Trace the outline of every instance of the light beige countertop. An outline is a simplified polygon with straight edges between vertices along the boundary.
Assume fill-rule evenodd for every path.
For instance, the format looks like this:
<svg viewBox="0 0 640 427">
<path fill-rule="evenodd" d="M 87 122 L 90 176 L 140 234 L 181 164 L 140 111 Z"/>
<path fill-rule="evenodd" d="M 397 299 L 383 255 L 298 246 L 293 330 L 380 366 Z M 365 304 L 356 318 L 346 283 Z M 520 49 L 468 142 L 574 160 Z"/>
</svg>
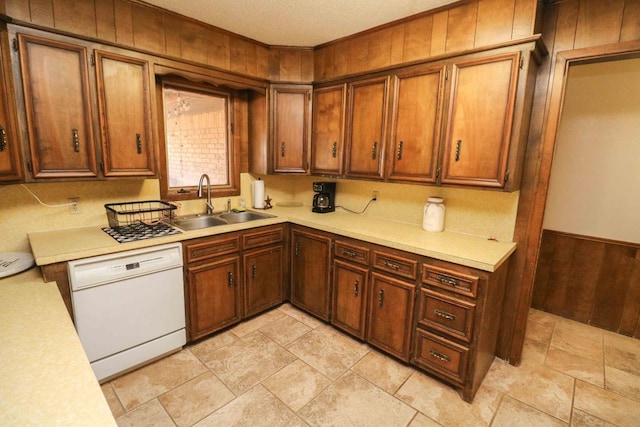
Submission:
<svg viewBox="0 0 640 427">
<path fill-rule="evenodd" d="M 49 425 L 72 426 L 116 426 L 115 421 L 89 363 L 55 282 L 44 283 L 38 267 L 0 280 L 0 426 L 42 426 Z"/>
<path fill-rule="evenodd" d="M 118 243 L 96 226 L 46 232 L 29 233 L 29 239 L 34 259 L 38 265 L 43 265 L 185 240 L 267 225 L 288 222 L 410 252 L 491 272 L 496 270 L 516 249 L 516 243 L 490 240 L 481 237 L 449 232 L 436 233 L 424 231 L 420 225 L 405 223 L 341 212 L 335 212 L 323 214 L 313 213 L 310 207 L 276 207 L 265 212 L 276 217 L 250 222 L 210 227 L 205 229 L 190 231 L 175 235 L 155 238 L 129 243 Z"/>
</svg>

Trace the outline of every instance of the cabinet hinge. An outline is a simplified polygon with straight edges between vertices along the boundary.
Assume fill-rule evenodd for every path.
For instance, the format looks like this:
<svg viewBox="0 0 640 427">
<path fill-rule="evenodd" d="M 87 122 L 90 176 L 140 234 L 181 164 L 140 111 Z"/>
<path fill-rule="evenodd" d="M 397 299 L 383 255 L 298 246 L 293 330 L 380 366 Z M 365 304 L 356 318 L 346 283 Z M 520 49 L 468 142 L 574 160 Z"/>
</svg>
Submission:
<svg viewBox="0 0 640 427">
<path fill-rule="evenodd" d="M 447 68 L 445 71 L 445 80 L 446 82 L 449 78 L 449 71 Z"/>
<path fill-rule="evenodd" d="M 12 40 L 12 46 L 14 51 L 17 52 L 19 51 L 18 41 L 17 38 L 14 37 Z"/>
<path fill-rule="evenodd" d="M 441 171 L 441 167 L 438 167 L 436 170 L 436 179 L 437 181 L 440 176 Z"/>
<path fill-rule="evenodd" d="M 102 159 L 99 163 L 100 170 L 104 173 L 104 162 Z"/>
<path fill-rule="evenodd" d="M 234 125 L 233 121 L 230 125 L 230 130 L 231 134 L 234 134 Z"/>
<path fill-rule="evenodd" d="M 506 174 L 505 172 L 505 177 L 504 182 L 506 183 L 508 181 L 510 172 L 507 168 Z"/>
<path fill-rule="evenodd" d="M 519 67 L 521 70 L 523 67 L 523 58 L 520 58 Z"/>
<path fill-rule="evenodd" d="M 28 160 L 27 163 L 27 168 L 29 172 L 33 172 L 33 166 L 31 160 Z"/>
<path fill-rule="evenodd" d="M 90 56 L 90 64 L 93 66 L 95 66 L 95 56 L 96 55 L 92 54 Z"/>
</svg>

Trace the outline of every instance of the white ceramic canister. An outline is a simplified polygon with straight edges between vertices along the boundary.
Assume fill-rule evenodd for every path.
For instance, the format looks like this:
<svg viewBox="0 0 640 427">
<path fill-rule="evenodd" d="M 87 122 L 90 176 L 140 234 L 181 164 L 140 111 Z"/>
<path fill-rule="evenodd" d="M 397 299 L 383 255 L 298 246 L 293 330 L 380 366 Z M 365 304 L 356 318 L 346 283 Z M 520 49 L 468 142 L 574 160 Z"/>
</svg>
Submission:
<svg viewBox="0 0 640 427">
<path fill-rule="evenodd" d="M 444 230 L 445 208 L 443 199 L 439 197 L 429 197 L 426 204 L 424 205 L 423 222 L 423 229 L 427 231 L 436 232 L 440 232 Z"/>
</svg>

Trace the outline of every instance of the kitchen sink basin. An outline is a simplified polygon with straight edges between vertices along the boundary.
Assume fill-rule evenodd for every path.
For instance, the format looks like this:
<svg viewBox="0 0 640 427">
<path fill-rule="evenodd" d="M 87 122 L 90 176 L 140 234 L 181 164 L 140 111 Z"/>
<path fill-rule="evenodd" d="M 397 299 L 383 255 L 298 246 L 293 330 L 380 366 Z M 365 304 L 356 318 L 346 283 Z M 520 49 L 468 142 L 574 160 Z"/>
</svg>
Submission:
<svg viewBox="0 0 640 427">
<path fill-rule="evenodd" d="M 233 212 L 213 214 L 212 215 L 206 214 L 190 215 L 176 218 L 173 222 L 173 225 L 184 230 L 194 230 L 217 226 L 251 221 L 269 218 L 273 218 L 274 216 L 268 214 L 250 211 L 243 212 Z"/>
<path fill-rule="evenodd" d="M 229 223 L 239 223 L 262 219 L 271 218 L 274 216 L 266 214 L 250 211 L 246 211 L 244 212 L 233 212 L 221 214 L 220 213 L 219 217 L 225 220 Z"/>
<path fill-rule="evenodd" d="M 192 230 L 206 228 L 214 226 L 223 225 L 229 224 L 225 220 L 213 215 L 193 215 L 189 216 L 180 217 L 173 221 L 173 225 L 184 230 Z"/>
</svg>

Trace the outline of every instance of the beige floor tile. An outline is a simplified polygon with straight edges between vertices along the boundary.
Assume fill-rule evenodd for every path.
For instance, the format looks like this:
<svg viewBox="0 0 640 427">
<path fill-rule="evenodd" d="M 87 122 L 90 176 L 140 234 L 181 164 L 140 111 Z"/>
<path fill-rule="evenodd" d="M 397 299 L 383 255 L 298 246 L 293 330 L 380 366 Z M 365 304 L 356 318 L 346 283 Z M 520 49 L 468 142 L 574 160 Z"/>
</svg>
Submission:
<svg viewBox="0 0 640 427">
<path fill-rule="evenodd" d="M 528 315 L 528 322 L 532 322 L 549 325 L 553 326 L 560 317 L 555 315 L 538 309 L 530 308 Z"/>
<path fill-rule="evenodd" d="M 418 412 L 414 418 L 408 426 L 409 427 L 439 427 L 442 425 L 429 418 L 423 414 L 419 412 Z"/>
<path fill-rule="evenodd" d="M 284 313 L 303 323 L 313 329 L 325 325 L 325 323 L 318 319 L 302 311 L 288 303 L 281 305 L 278 309 Z"/>
<path fill-rule="evenodd" d="M 183 350 L 123 376 L 112 381 L 113 387 L 124 407 L 128 411 L 143 403 L 148 401 L 207 371 L 206 366 L 201 362 L 188 350 Z"/>
<path fill-rule="evenodd" d="M 289 351 L 320 372 L 334 381 L 365 355 L 369 350 L 365 344 L 361 344 L 328 326 L 323 326 L 317 328 L 303 336 L 287 347 Z"/>
<path fill-rule="evenodd" d="M 597 328 L 570 320 L 559 318 L 556 323 L 551 341 L 550 347 L 554 347 L 580 356 L 601 362 L 603 361 L 603 331 Z"/>
<path fill-rule="evenodd" d="M 239 395 L 279 370 L 293 361 L 295 357 L 283 348 L 259 332 L 255 332 L 242 338 L 232 344 L 221 348 L 211 354 L 206 364 L 213 371 L 234 394 Z"/>
<path fill-rule="evenodd" d="M 545 362 L 545 365 L 558 371 L 600 387 L 604 387 L 604 366 L 601 362 L 590 359 L 553 347 L 549 349 Z"/>
<path fill-rule="evenodd" d="M 549 344 L 540 342 L 530 339 L 525 339 L 522 356 L 521 362 L 521 366 L 536 366 L 543 365 L 545 361 L 547 354 Z"/>
<path fill-rule="evenodd" d="M 307 425 L 289 408 L 261 385 L 257 385 L 230 403 L 215 412 L 195 425 L 199 427 L 212 426 L 245 426 L 294 427 Z"/>
<path fill-rule="evenodd" d="M 606 389 L 614 392 L 630 399 L 634 400 L 640 404 L 640 377 L 618 369 L 609 366 L 605 366 Z"/>
<path fill-rule="evenodd" d="M 548 344 L 551 340 L 556 321 L 555 317 L 552 319 L 545 316 L 539 315 L 528 318 L 527 327 L 525 335 L 527 339 L 531 339 L 539 342 Z"/>
<path fill-rule="evenodd" d="M 414 370 L 376 351 L 370 351 L 350 369 L 370 381 L 390 394 L 394 394 L 399 388 L 409 377 L 414 371 Z"/>
<path fill-rule="evenodd" d="M 573 396 L 574 378 L 570 376 L 542 366 L 527 367 L 523 366 L 516 368 L 501 360 L 496 358 L 482 384 L 493 388 L 518 400 L 565 422 L 569 422 L 570 418 Z"/>
<path fill-rule="evenodd" d="M 190 426 L 197 422 L 232 400 L 236 397 L 217 377 L 210 372 L 207 372 L 158 397 L 158 399 L 168 413 L 178 426 Z"/>
<path fill-rule="evenodd" d="M 574 409 L 572 414 L 571 425 L 573 427 L 617 427 L 612 424 L 591 415 L 580 410 Z"/>
<path fill-rule="evenodd" d="M 620 427 L 637 427 L 640 423 L 640 406 L 636 402 L 612 392 L 592 385 L 577 379 L 575 393 L 574 408 L 594 416 L 600 419 Z"/>
<path fill-rule="evenodd" d="M 242 322 L 230 330 L 235 334 L 235 335 L 239 337 L 243 337 L 278 319 L 285 315 L 278 309 L 274 309 L 270 311 L 253 318 L 246 321 Z"/>
<path fill-rule="evenodd" d="M 278 319 L 259 329 L 259 331 L 266 335 L 277 343 L 283 346 L 286 346 L 311 330 L 311 328 L 303 323 L 287 315 L 286 315 Z"/>
<path fill-rule="evenodd" d="M 501 394 L 490 388 L 481 386 L 476 395 L 472 404 L 464 402 L 456 390 L 428 376 L 415 372 L 398 391 L 395 396 L 427 416 L 444 426 L 472 426 L 476 427 L 489 425 L 499 405 Z"/>
<path fill-rule="evenodd" d="M 122 405 L 115 392 L 111 383 L 107 383 L 100 386 L 115 419 L 125 413 L 124 407 Z"/>
<path fill-rule="evenodd" d="M 239 339 L 235 334 L 230 331 L 226 331 L 215 335 L 214 335 L 188 347 L 191 352 L 202 361 L 206 363 L 211 354 L 223 347 L 233 344 Z"/>
<path fill-rule="evenodd" d="M 404 426 L 411 421 L 416 413 L 414 409 L 390 395 L 353 372 L 347 372 L 307 405 L 298 411 L 298 415 L 311 425 L 318 426 Z"/>
<path fill-rule="evenodd" d="M 640 340 L 608 332 L 604 332 L 604 350 L 605 364 L 614 368 L 625 371 L 634 375 L 640 376 Z"/>
<path fill-rule="evenodd" d="M 154 399 L 138 407 L 134 410 L 123 415 L 116 420 L 119 427 L 138 427 L 142 426 L 165 427 L 174 427 L 175 425 L 171 419 L 171 418 L 157 399 Z"/>
<path fill-rule="evenodd" d="M 297 411 L 305 405 L 332 383 L 332 381 L 313 368 L 298 359 L 288 365 L 278 372 L 262 382 L 264 386 L 286 404 L 294 411 Z"/>
<path fill-rule="evenodd" d="M 545 413 L 520 402 L 508 396 L 504 396 L 492 423 L 491 427 L 528 427 L 532 426 L 541 427 L 559 427 L 568 426 L 568 423 L 564 422 Z"/>
</svg>

